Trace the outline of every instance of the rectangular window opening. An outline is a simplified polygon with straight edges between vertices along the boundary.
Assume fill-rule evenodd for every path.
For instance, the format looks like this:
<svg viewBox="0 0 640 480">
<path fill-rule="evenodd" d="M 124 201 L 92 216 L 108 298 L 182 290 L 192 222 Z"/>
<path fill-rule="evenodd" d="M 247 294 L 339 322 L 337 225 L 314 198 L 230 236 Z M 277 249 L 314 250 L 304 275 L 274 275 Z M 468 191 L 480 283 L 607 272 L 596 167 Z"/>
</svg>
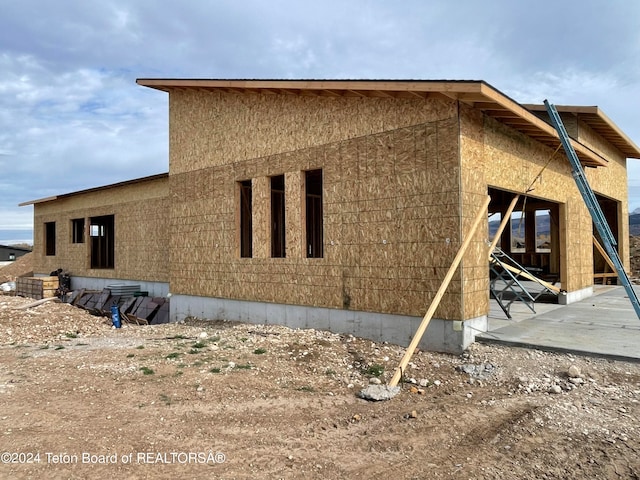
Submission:
<svg viewBox="0 0 640 480">
<path fill-rule="evenodd" d="M 535 245 L 536 253 L 551 253 L 551 212 L 548 208 L 544 210 L 536 210 L 535 214 L 536 216 L 536 243 Z"/>
<path fill-rule="evenodd" d="M 85 218 L 80 218 L 78 219 L 72 219 L 72 244 L 79 244 L 84 243 Z"/>
<path fill-rule="evenodd" d="M 307 258 L 323 258 L 323 187 L 322 170 L 305 171 L 305 193 L 306 215 L 306 246 Z"/>
<path fill-rule="evenodd" d="M 96 268 L 113 269 L 115 264 L 114 259 L 114 245 L 115 237 L 114 233 L 115 227 L 114 216 L 112 215 L 97 217 L 91 217 L 90 222 L 91 252 L 91 268 Z"/>
<path fill-rule="evenodd" d="M 285 179 L 284 175 L 275 176 L 270 178 L 271 184 L 271 256 L 274 258 L 284 258 L 286 254 L 285 221 Z"/>
<path fill-rule="evenodd" d="M 524 253 L 526 250 L 525 238 L 526 240 L 525 229 L 525 213 L 520 211 L 514 211 L 511 216 L 511 253 Z"/>
<path fill-rule="evenodd" d="M 252 258 L 252 187 L 251 180 L 245 180 L 247 181 L 238 182 L 240 195 L 240 256 L 244 258 Z"/>
<path fill-rule="evenodd" d="M 45 222 L 45 256 L 56 256 L 56 222 Z"/>
<path fill-rule="evenodd" d="M 502 220 L 502 212 L 490 212 L 488 217 L 489 227 L 489 242 L 494 240 Z"/>
</svg>

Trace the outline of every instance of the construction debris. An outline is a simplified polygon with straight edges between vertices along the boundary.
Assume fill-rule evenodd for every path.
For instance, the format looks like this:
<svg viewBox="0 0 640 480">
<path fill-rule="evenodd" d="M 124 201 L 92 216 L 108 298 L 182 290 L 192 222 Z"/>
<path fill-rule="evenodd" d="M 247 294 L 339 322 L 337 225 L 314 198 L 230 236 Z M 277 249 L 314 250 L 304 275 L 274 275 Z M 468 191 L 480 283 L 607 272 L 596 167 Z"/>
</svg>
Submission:
<svg viewBox="0 0 640 480">
<path fill-rule="evenodd" d="M 121 320 L 138 325 L 144 325 L 169 323 L 169 299 L 162 297 L 149 297 L 147 292 L 141 291 L 138 285 L 133 286 L 113 285 L 113 291 L 108 287 L 100 291 L 90 291 L 83 289 L 71 291 L 59 289 L 59 277 L 48 276 L 50 277 L 18 277 L 15 292 L 17 296 L 30 297 L 39 301 L 22 307 L 27 308 L 38 305 L 44 300 L 57 300 L 81 308 L 96 316 L 110 317 L 112 307 L 117 305 Z"/>
<path fill-rule="evenodd" d="M 61 302 L 59 301 L 61 300 L 56 297 L 48 297 L 43 299 L 37 300 L 31 303 L 17 307 L 17 309 L 27 309 L 35 307 L 48 302 Z"/>
<path fill-rule="evenodd" d="M 18 277 L 31 276 L 33 275 L 33 253 L 31 252 L 20 257 L 10 264 L 0 268 L 0 283 L 9 282 L 14 282 Z"/>
<path fill-rule="evenodd" d="M 495 366 L 488 362 L 477 364 L 465 364 L 457 366 L 456 369 L 457 371 L 468 374 L 472 378 L 476 380 L 488 380 L 495 372 Z"/>
<path fill-rule="evenodd" d="M 371 401 L 380 401 L 389 400 L 393 398 L 400 392 L 400 386 L 376 385 L 370 385 L 359 392 L 358 396 L 363 399 Z"/>
<path fill-rule="evenodd" d="M 120 318 L 134 324 L 143 325 L 169 323 L 169 299 L 162 297 L 152 297 L 146 296 L 146 292 L 135 292 L 133 296 L 113 295 L 110 289 L 106 288 L 99 292 L 92 292 L 83 290 L 71 292 L 66 301 L 95 315 L 102 316 L 111 316 L 111 306 L 118 305 Z"/>
<path fill-rule="evenodd" d="M 16 295 L 33 298 L 37 300 L 47 298 L 55 297 L 59 284 L 59 278 L 56 276 L 44 276 L 42 277 L 20 277 L 16 279 Z"/>
</svg>

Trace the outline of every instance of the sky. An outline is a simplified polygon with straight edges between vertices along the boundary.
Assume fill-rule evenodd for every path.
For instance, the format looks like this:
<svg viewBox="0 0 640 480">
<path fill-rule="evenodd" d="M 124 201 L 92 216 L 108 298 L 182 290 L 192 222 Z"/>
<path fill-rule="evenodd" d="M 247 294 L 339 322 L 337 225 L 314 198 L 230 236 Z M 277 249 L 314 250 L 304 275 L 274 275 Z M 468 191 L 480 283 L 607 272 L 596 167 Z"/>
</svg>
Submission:
<svg viewBox="0 0 640 480">
<path fill-rule="evenodd" d="M 640 2 L 624 0 L 538 0 L 529 2 L 509 0 L 319 0 L 311 3 L 298 0 L 102 0 L 96 3 L 83 0 L 0 0 L 0 231 L 11 231 L 11 240 L 31 240 L 33 206 L 18 207 L 18 203 L 168 171 L 168 94 L 136 85 L 136 78 L 424 79 L 484 80 L 520 103 L 541 103 L 545 98 L 557 105 L 598 105 L 638 146 L 640 133 Z M 640 208 L 640 160 L 629 160 L 629 211 Z"/>
</svg>

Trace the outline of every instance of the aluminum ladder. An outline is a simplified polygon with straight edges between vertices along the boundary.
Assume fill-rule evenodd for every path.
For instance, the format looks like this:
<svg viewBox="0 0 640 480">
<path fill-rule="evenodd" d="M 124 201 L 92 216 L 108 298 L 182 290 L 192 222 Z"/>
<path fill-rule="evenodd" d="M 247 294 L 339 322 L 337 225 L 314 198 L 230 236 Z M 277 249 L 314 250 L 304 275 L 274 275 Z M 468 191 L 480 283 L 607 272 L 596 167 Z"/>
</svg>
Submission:
<svg viewBox="0 0 640 480">
<path fill-rule="evenodd" d="M 617 243 L 611 231 L 598 202 L 585 176 L 583 168 L 571 143 L 563 123 L 559 115 L 555 106 L 544 99 L 544 103 L 552 123 L 557 131 L 563 147 L 571 164 L 572 170 L 572 175 L 591 215 L 594 224 L 602 240 L 605 250 L 615 266 L 618 277 L 625 289 L 638 318 L 640 319 L 640 303 L 615 247 Z"/>
<path fill-rule="evenodd" d="M 490 269 L 490 296 L 496 300 L 508 319 L 511 319 L 510 308 L 513 303 L 517 301 L 524 303 L 535 314 L 534 305 L 542 295 L 549 294 L 557 296 L 559 294 L 548 288 L 544 283 L 539 281 L 524 267 L 517 262 L 498 247 L 491 253 L 489 265 Z M 542 290 L 538 291 L 528 288 L 517 279 L 524 273 L 528 273 L 528 281 L 538 283 Z"/>
<path fill-rule="evenodd" d="M 534 313 L 536 313 L 533 306 L 535 299 L 527 289 L 521 284 L 517 278 L 517 274 L 512 272 L 505 267 L 500 257 L 506 257 L 514 263 L 515 261 L 502 252 L 498 247 L 491 253 L 491 258 L 489 264 L 491 276 L 490 285 L 490 296 L 495 299 L 507 318 L 511 320 L 510 307 L 514 302 L 519 301 L 523 303 Z M 524 271 L 524 268 L 519 265 L 520 271 Z"/>
</svg>

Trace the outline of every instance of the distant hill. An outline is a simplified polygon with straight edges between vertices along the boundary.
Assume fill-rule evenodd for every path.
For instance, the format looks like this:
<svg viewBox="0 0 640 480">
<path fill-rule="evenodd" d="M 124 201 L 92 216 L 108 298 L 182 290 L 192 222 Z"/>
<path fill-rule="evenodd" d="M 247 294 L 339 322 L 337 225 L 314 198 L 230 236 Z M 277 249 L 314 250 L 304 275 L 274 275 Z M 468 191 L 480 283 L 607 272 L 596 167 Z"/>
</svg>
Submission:
<svg viewBox="0 0 640 480">
<path fill-rule="evenodd" d="M 537 228 L 538 235 L 550 235 L 550 215 L 539 215 L 536 220 Z M 490 236 L 493 236 L 497 230 L 500 224 L 501 220 L 489 221 L 489 232 Z M 524 227 L 520 225 L 520 220 L 515 220 L 512 225 L 513 234 L 516 235 L 518 231 Z"/>
<path fill-rule="evenodd" d="M 640 209 L 636 209 L 633 213 L 629 215 L 629 235 L 640 236 Z M 550 217 L 547 215 L 537 216 L 538 234 L 542 236 L 550 234 Z M 489 233 L 492 238 L 499 226 L 500 222 L 501 221 L 498 220 L 489 222 Z M 514 222 L 513 230 L 515 236 L 518 229 L 517 222 Z"/>
<path fill-rule="evenodd" d="M 631 235 L 640 235 L 640 213 L 634 213 L 629 216 L 629 230 Z"/>
</svg>

